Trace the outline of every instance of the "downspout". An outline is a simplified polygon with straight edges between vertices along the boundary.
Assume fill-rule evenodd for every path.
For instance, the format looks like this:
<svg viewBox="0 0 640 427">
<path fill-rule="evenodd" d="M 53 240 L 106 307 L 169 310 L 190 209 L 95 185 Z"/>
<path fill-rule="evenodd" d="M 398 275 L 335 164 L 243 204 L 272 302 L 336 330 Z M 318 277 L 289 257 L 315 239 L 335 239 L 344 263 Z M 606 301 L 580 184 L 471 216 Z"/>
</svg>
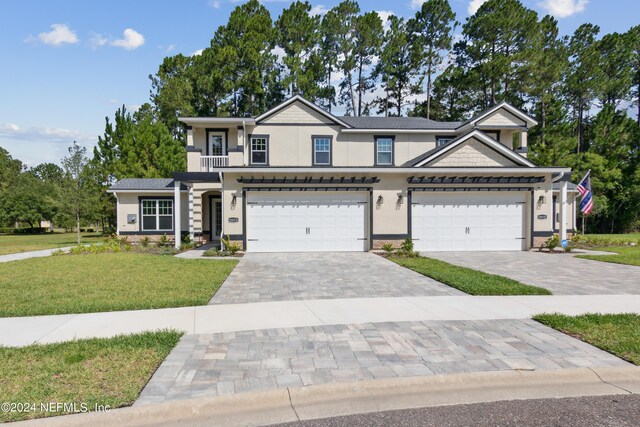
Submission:
<svg viewBox="0 0 640 427">
<path fill-rule="evenodd" d="M 221 220 L 220 241 L 220 250 L 224 250 L 223 244 L 222 240 L 224 235 L 224 212 L 225 208 L 224 201 L 224 194 L 223 177 L 223 173 L 219 171 L 219 178 L 221 185 L 221 216 L 222 216 Z"/>
<path fill-rule="evenodd" d="M 247 138 L 246 133 L 246 123 L 243 119 L 242 123 L 243 131 L 243 165 L 247 165 L 247 146 L 246 142 Z"/>
</svg>

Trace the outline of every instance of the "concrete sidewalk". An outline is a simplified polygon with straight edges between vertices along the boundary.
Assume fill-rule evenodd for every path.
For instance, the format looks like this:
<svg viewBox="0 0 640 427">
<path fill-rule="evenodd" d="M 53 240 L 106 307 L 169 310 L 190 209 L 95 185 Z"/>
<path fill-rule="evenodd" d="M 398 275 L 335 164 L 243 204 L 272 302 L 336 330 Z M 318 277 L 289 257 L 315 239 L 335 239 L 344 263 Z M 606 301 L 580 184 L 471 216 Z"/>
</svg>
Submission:
<svg viewBox="0 0 640 427">
<path fill-rule="evenodd" d="M 348 383 L 298 387 L 209 398 L 203 398 L 129 407 L 103 412 L 96 412 L 47 418 L 15 423 L 15 425 L 52 426 L 135 426 L 187 424 L 191 426 L 235 426 L 260 425 L 317 419 L 326 417 L 402 409 L 511 400 L 613 395 L 634 395 L 640 393 L 640 368 L 636 367 L 615 368 L 569 369 L 562 371 L 537 371 L 531 372 L 515 371 L 471 373 L 425 377 L 398 378 Z"/>
<path fill-rule="evenodd" d="M 640 295 L 564 295 L 560 296 L 433 296 L 284 301 L 241 304 L 229 304 L 163 309 L 26 317 L 0 318 L 0 346 L 23 346 L 35 343 L 47 343 L 94 337 L 110 337 L 116 335 L 168 328 L 182 330 L 189 334 L 200 334 L 281 328 L 375 322 L 389 322 L 435 320 L 462 320 L 527 319 L 538 313 L 555 312 L 571 315 L 586 313 L 640 313 Z"/>
<path fill-rule="evenodd" d="M 48 249 L 43 250 L 23 252 L 19 253 L 0 255 L 0 263 L 21 260 L 32 258 L 44 257 L 48 257 L 55 251 L 62 250 L 67 251 L 73 248 L 71 247 L 62 247 L 58 248 Z"/>
</svg>

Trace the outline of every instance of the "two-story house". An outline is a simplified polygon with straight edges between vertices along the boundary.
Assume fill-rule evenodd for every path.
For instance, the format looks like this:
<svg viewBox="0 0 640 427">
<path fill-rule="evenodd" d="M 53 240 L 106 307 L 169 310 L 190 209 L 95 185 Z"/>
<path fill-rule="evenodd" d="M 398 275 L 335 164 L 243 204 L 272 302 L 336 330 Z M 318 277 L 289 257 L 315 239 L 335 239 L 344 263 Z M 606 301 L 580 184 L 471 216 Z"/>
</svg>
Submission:
<svg viewBox="0 0 640 427">
<path fill-rule="evenodd" d="M 170 235 L 178 246 L 185 233 L 197 240 L 216 241 L 227 235 L 250 252 L 339 251 L 365 251 L 379 248 L 386 242 L 397 244 L 410 237 L 419 251 L 525 250 L 538 245 L 557 231 L 563 238 L 575 227 L 574 188 L 569 182 L 570 168 L 537 166 L 527 159 L 527 132 L 537 121 L 507 103 L 501 103 L 465 122 L 441 122 L 415 117 L 352 117 L 332 115 L 298 95 L 257 117 L 180 117 L 186 128 L 187 172 L 176 172 L 171 179 L 123 179 L 109 189 L 117 198 L 117 233 L 132 236 L 133 240 L 145 235 Z"/>
</svg>

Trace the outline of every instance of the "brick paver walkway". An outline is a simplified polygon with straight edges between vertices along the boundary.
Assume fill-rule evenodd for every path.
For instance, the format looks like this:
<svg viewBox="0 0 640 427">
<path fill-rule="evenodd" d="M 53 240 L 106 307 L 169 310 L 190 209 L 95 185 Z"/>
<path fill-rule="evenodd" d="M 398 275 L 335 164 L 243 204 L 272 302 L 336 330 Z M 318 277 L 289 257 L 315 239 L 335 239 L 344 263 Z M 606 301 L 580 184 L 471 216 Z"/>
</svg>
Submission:
<svg viewBox="0 0 640 427">
<path fill-rule="evenodd" d="M 228 304 L 275 301 L 372 297 L 434 296 L 447 295 L 466 295 L 461 292 L 371 253 L 250 253 L 245 255 L 215 295 L 209 304 Z"/>
<path fill-rule="evenodd" d="M 409 376 L 520 369 L 554 369 L 599 366 L 626 366 L 626 362 L 610 354 L 530 320 L 493 320 L 489 321 L 439 321 L 361 324 L 275 329 L 218 334 L 186 335 L 156 372 L 136 403 L 140 404 L 295 386 Z"/>
</svg>

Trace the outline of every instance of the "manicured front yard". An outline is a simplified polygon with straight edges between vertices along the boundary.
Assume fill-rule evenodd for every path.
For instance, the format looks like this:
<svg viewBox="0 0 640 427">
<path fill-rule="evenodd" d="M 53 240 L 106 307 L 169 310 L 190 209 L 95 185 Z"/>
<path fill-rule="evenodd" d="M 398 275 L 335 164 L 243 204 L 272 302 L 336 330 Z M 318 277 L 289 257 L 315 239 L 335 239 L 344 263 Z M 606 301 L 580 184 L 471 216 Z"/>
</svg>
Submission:
<svg viewBox="0 0 640 427">
<path fill-rule="evenodd" d="M 490 274 L 464 267 L 457 266 L 435 259 L 424 257 L 407 258 L 392 256 L 390 260 L 438 281 L 472 295 L 550 295 L 551 291 L 538 287 L 524 284 L 515 280 L 502 276 Z"/>
<path fill-rule="evenodd" d="M 69 255 L 30 259 L 0 264 L 0 317 L 23 316 L 161 308 L 200 305 L 206 304 L 236 265 L 237 260 L 206 260 L 182 259 L 168 256 L 134 253 L 103 253 L 86 255 Z"/>
<path fill-rule="evenodd" d="M 636 246 L 621 246 L 619 247 L 607 247 L 597 248 L 595 249 L 610 252 L 614 252 L 617 254 L 611 255 L 580 255 L 576 257 L 586 259 L 606 262 L 639 266 L 640 266 L 640 247 Z"/>
<path fill-rule="evenodd" d="M 76 233 L 57 233 L 33 234 L 0 234 L 0 255 L 30 251 L 56 248 L 69 246 L 73 246 L 77 244 L 77 237 Z M 81 238 L 83 243 L 99 242 L 101 237 L 101 233 L 82 233 Z"/>
<path fill-rule="evenodd" d="M 171 331 L 160 331 L 102 339 L 91 339 L 44 345 L 35 345 L 19 348 L 0 347 L 0 386 L 2 402 L 29 404 L 28 411 L 0 411 L 0 423 L 63 414 L 69 411 L 47 412 L 39 405 L 52 402 L 71 404 L 75 403 L 78 410 L 82 410 L 82 403 L 91 411 L 98 405 L 108 405 L 112 408 L 131 405 L 157 368 L 177 343 L 182 333 Z"/>
<path fill-rule="evenodd" d="M 576 316 L 569 316 L 557 314 L 543 314 L 533 318 L 539 322 L 614 354 L 619 357 L 640 366 L 640 314 L 591 314 Z"/>
</svg>

